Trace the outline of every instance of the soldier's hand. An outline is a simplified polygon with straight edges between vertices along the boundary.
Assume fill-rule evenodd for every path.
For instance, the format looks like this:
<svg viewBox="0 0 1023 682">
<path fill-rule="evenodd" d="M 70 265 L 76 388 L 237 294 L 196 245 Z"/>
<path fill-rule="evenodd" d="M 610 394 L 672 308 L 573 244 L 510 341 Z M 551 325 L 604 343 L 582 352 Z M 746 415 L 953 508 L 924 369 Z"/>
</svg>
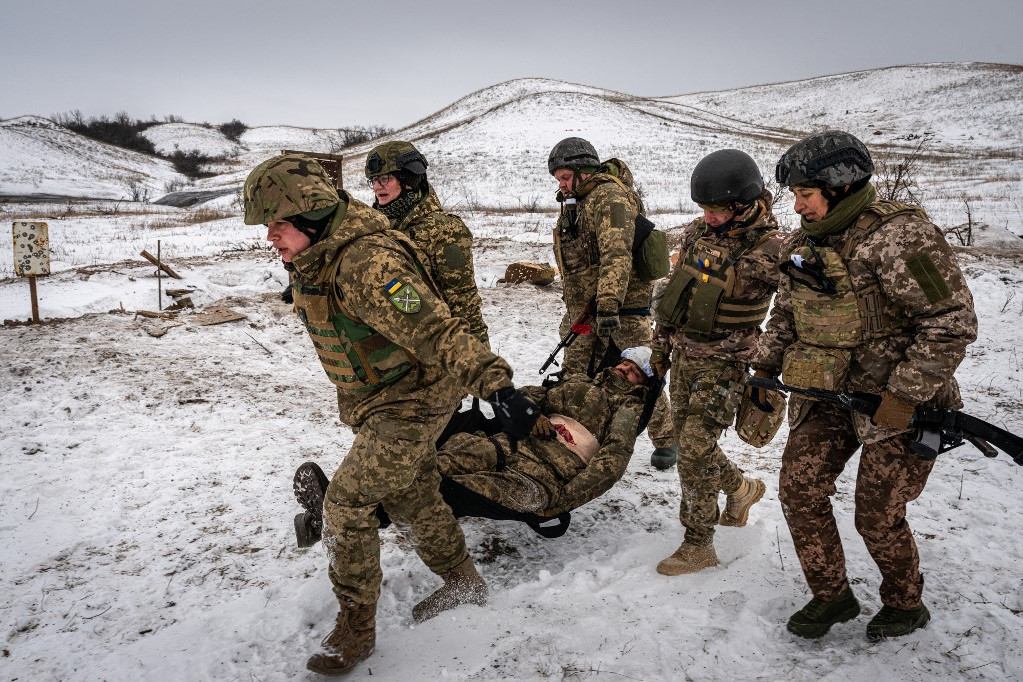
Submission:
<svg viewBox="0 0 1023 682">
<path fill-rule="evenodd" d="M 531 435 L 536 438 L 547 441 L 552 440 L 556 437 L 556 433 L 548 417 L 541 415 L 537 420 L 532 430 Z"/>
<path fill-rule="evenodd" d="M 598 311 L 595 317 L 595 330 L 598 336 L 606 337 L 620 329 L 621 325 L 619 316 L 616 312 Z"/>
<path fill-rule="evenodd" d="M 670 366 L 670 355 L 662 350 L 656 348 L 651 352 L 650 365 L 658 377 L 664 377 Z"/>
<path fill-rule="evenodd" d="M 527 397 L 512 386 L 508 386 L 499 390 L 486 399 L 493 406 L 495 414 L 500 422 L 502 431 L 507 434 L 513 445 L 529 436 L 535 423 L 541 415 L 539 407 Z"/>
<path fill-rule="evenodd" d="M 759 387 L 750 387 L 750 402 L 761 411 L 767 413 L 774 413 L 774 408 L 768 399 L 767 390 Z M 769 371 L 762 370 L 756 370 L 753 375 L 757 378 L 774 380 L 774 378 Z"/>
<path fill-rule="evenodd" d="M 881 395 L 881 402 L 872 418 L 876 425 L 893 429 L 904 430 L 908 428 L 915 411 L 916 405 L 901 398 L 886 390 Z"/>
</svg>

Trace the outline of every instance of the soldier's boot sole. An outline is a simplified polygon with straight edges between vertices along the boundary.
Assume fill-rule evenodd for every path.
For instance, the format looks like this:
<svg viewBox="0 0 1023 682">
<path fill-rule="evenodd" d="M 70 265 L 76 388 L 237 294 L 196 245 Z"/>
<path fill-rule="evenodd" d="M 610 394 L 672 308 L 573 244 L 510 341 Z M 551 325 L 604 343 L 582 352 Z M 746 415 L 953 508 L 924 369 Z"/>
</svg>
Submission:
<svg viewBox="0 0 1023 682">
<path fill-rule="evenodd" d="M 833 602 L 824 602 L 814 597 L 808 604 L 791 616 L 786 626 L 789 632 L 805 639 L 817 639 L 826 634 L 834 625 L 854 619 L 860 614 L 860 605 L 850 589 L 849 591 Z"/>
<path fill-rule="evenodd" d="M 677 446 L 670 446 L 666 447 L 656 447 L 652 453 L 650 462 L 653 467 L 659 470 L 665 470 L 676 465 L 677 459 Z"/>
<path fill-rule="evenodd" d="M 375 651 L 372 646 L 356 655 L 347 656 L 330 654 L 315 654 L 307 660 L 306 668 L 311 671 L 326 676 L 342 676 L 350 672 L 362 661 L 368 658 Z"/>
<path fill-rule="evenodd" d="M 329 481 L 320 467 L 315 462 L 305 462 L 296 470 L 293 480 L 293 488 L 298 503 L 307 511 L 295 517 L 296 540 L 299 547 L 309 547 L 320 541 L 322 533 L 323 500 Z"/>
<path fill-rule="evenodd" d="M 718 525 L 733 527 L 742 527 L 747 524 L 751 508 L 762 499 L 766 491 L 766 484 L 760 479 L 745 479 L 744 482 L 748 482 L 748 492 L 744 495 L 740 495 L 738 491 L 727 497 L 726 504 L 719 518 Z"/>
<path fill-rule="evenodd" d="M 884 606 L 872 619 L 868 624 L 866 630 L 867 639 L 872 642 L 877 642 L 885 639 L 907 635 L 916 630 L 925 627 L 930 619 L 930 614 L 926 606 L 922 605 L 916 609 L 908 610 L 902 610 Z"/>
<path fill-rule="evenodd" d="M 675 576 L 693 573 L 703 569 L 712 567 L 719 564 L 713 545 L 702 547 L 683 543 L 672 555 L 659 562 L 655 570 L 660 574 L 670 576 Z"/>
</svg>

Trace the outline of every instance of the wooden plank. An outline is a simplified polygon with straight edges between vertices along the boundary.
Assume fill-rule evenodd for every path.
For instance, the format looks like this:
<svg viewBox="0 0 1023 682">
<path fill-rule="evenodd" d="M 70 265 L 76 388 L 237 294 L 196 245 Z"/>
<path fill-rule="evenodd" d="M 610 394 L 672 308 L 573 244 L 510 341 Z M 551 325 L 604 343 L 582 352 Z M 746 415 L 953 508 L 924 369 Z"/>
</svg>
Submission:
<svg viewBox="0 0 1023 682">
<path fill-rule="evenodd" d="M 142 250 L 139 254 L 168 275 L 175 279 L 182 279 L 182 277 L 175 272 L 172 268 L 165 263 L 159 262 L 161 261 L 145 250 Z"/>
</svg>

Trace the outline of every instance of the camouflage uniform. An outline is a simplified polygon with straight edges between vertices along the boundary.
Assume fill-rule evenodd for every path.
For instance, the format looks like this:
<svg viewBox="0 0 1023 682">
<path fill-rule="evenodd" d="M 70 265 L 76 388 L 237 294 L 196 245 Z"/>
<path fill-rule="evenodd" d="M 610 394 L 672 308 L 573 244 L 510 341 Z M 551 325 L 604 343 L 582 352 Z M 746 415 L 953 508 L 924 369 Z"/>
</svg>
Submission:
<svg viewBox="0 0 1023 682">
<path fill-rule="evenodd" d="M 729 276 L 735 282 L 707 318 L 709 331 L 698 331 L 692 318 L 698 316 L 692 308 L 701 284 L 715 294 L 723 288 L 715 283 L 695 282 L 681 298 L 678 311 L 657 309 L 659 340 L 654 345 L 670 345 L 672 354 L 669 392 L 674 424 L 680 447 L 677 465 L 681 487 L 680 520 L 685 529 L 685 543 L 698 546 L 711 545 L 719 517 L 718 492 L 735 493 L 742 481 L 742 473 L 717 444 L 724 430 L 734 422 L 749 362 L 760 333 L 759 325 L 767 315 L 769 302 L 778 285 L 778 262 L 783 240 L 766 199 L 758 199 L 744 216 L 753 221 L 745 228 L 721 232 L 712 231 L 702 219 L 689 224 L 683 231 L 680 249 L 681 258 L 669 286 L 686 273 L 683 266 L 696 264 L 697 271 L 725 276 L 729 266 L 722 261 L 735 261 Z M 725 307 L 731 305 L 731 324 L 723 319 Z"/>
<path fill-rule="evenodd" d="M 781 370 L 785 382 L 846 391 L 891 392 L 911 404 L 954 408 L 962 406 L 953 373 L 976 335 L 977 323 L 971 295 L 954 256 L 939 229 L 913 207 L 876 200 L 873 187 L 868 185 L 838 204 L 856 200 L 867 206 L 842 229 L 810 241 L 805 223 L 786 246 L 783 262 L 794 256 L 811 258 L 810 242 L 839 283 L 836 293 L 821 296 L 787 276 L 782 276 L 774 309 L 750 366 L 776 375 Z M 882 574 L 881 599 L 886 606 L 906 611 L 920 606 L 923 581 L 914 539 L 906 520 L 906 505 L 922 492 L 933 463 L 919 460 L 909 449 L 910 433 L 876 425 L 869 417 L 792 396 L 789 407 L 790 436 L 783 455 L 778 492 L 802 568 L 814 596 L 826 602 L 834 601 L 848 589 L 843 550 L 829 498 L 836 492 L 835 481 L 858 447 L 862 445 L 856 484 L 855 525 Z"/>
<path fill-rule="evenodd" d="M 541 440 L 534 435 L 519 443 L 514 452 L 503 434 L 495 436 L 496 443 L 481 433 L 458 433 L 449 439 L 438 454 L 439 471 L 455 481 L 509 509 L 553 517 L 576 508 L 598 497 L 611 488 L 624 474 L 634 449 L 637 429 L 646 389 L 630 383 L 609 369 L 593 380 L 574 374 L 552 388 L 524 387 L 521 391 L 540 406 L 543 413 L 565 415 L 578 421 L 597 438 L 601 448 L 588 464 L 557 440 Z M 498 469 L 498 446 L 506 456 L 505 469 Z"/>
<path fill-rule="evenodd" d="M 417 552 L 431 570 L 441 575 L 467 558 L 463 533 L 440 495 L 434 442 L 465 391 L 485 397 L 510 384 L 512 372 L 508 364 L 466 331 L 462 321 L 452 316 L 421 264 L 428 260 L 405 235 L 388 229 L 384 216 L 341 192 L 341 204 L 323 239 L 294 257 L 292 264 L 296 312 L 306 325 L 329 378 L 337 385 L 341 419 L 357 433 L 354 443 L 329 484 L 324 502 L 324 546 L 330 559 L 330 578 L 339 601 L 372 604 L 378 600 L 381 578 L 376 507 L 380 502 L 394 520 L 411 526 Z"/>
<path fill-rule="evenodd" d="M 404 216 L 391 222 L 392 228 L 408 235 L 423 251 L 430 274 L 439 287 L 441 296 L 455 317 L 468 321 L 470 332 L 485 344 L 489 345 L 488 331 L 481 312 L 482 302 L 476 285 L 472 253 L 473 237 L 466 225 L 458 216 L 444 211 L 432 185 L 425 196 Z"/>
<path fill-rule="evenodd" d="M 560 334 L 563 338 L 590 302 L 596 300 L 597 311 L 618 311 L 621 327 L 609 336 L 618 349 L 650 345 L 652 334 L 650 304 L 653 283 L 638 278 L 633 265 L 632 250 L 636 216 L 643 210 L 640 200 L 633 190 L 633 176 L 625 163 L 617 159 L 610 159 L 601 165 L 599 171 L 582 182 L 571 195 L 577 200 L 575 225 L 571 225 L 570 214 L 563 203 L 562 213 L 554 230 L 554 251 L 563 279 L 563 295 L 566 311 L 560 326 Z M 575 373 L 587 374 L 590 367 L 597 368 L 607 349 L 606 340 L 593 333 L 579 336 L 564 352 L 563 367 L 565 375 Z M 675 444 L 667 402 L 662 398 L 658 402 L 648 426 L 648 432 L 655 447 L 667 447 Z M 557 201 L 562 202 L 566 198 L 559 192 Z"/>
</svg>

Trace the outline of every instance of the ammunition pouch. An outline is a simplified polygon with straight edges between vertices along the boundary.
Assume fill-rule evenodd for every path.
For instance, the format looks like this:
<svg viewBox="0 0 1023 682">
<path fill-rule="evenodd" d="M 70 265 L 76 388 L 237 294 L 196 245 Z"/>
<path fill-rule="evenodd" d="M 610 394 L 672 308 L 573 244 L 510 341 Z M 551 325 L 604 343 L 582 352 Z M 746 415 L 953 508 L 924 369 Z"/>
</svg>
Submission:
<svg viewBox="0 0 1023 682">
<path fill-rule="evenodd" d="M 799 388 L 814 388 L 835 391 L 841 390 L 848 374 L 852 351 L 845 348 L 821 347 L 798 341 L 786 349 L 783 359 L 782 374 L 784 383 Z"/>
<path fill-rule="evenodd" d="M 756 389 L 746 385 L 739 407 L 735 425 L 736 433 L 741 440 L 757 448 L 763 448 L 774 439 L 785 417 L 786 399 L 781 392 Z M 772 411 L 766 411 L 756 404 L 753 399 L 754 391 L 758 391 Z"/>
</svg>

